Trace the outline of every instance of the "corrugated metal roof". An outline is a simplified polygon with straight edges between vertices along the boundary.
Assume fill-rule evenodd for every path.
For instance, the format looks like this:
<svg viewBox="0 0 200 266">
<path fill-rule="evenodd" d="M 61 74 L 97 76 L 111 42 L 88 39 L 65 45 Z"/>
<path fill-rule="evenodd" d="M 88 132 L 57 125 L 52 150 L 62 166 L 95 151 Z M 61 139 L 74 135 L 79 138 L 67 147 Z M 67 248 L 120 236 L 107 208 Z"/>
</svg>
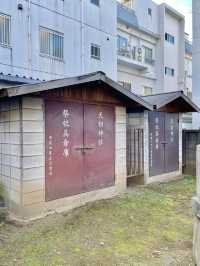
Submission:
<svg viewBox="0 0 200 266">
<path fill-rule="evenodd" d="M 32 78 L 28 78 L 24 76 L 25 77 L 21 77 L 18 75 L 13 75 L 9 74 L 7 75 L 3 73 L 0 73 L 0 81 L 9 82 L 7 83 L 13 84 L 11 83 L 16 84 L 34 84 L 40 82 L 40 80 L 38 79 L 36 80 Z"/>
<path fill-rule="evenodd" d="M 177 105 L 177 110 L 182 108 L 181 104 L 182 106 L 183 104 L 186 111 L 187 112 L 200 112 L 200 110 L 198 106 L 194 104 L 192 100 L 191 100 L 181 91 L 174 91 L 176 92 L 171 92 L 159 94 L 156 94 L 148 96 L 143 96 L 142 98 L 149 103 L 153 105 L 155 110 L 160 110 L 177 100 L 180 100 L 180 104 Z M 184 110 L 179 112 L 183 112 L 184 114 Z"/>
<path fill-rule="evenodd" d="M 131 102 L 133 102 L 133 106 L 136 103 L 140 105 L 143 109 L 153 110 L 153 106 L 147 102 L 137 95 L 136 95 L 124 88 L 116 82 L 112 80 L 105 75 L 105 73 L 98 71 L 100 72 L 96 72 L 85 75 L 69 78 L 60 79 L 43 82 L 35 84 L 30 84 L 18 86 L 2 88 L 0 91 L 0 96 L 3 97 L 14 97 L 24 95 L 33 94 L 39 92 L 51 90 L 66 87 L 84 84 L 88 84 L 96 82 L 102 82 L 106 84 L 114 90 L 117 95 L 121 95 L 122 96 Z"/>
</svg>

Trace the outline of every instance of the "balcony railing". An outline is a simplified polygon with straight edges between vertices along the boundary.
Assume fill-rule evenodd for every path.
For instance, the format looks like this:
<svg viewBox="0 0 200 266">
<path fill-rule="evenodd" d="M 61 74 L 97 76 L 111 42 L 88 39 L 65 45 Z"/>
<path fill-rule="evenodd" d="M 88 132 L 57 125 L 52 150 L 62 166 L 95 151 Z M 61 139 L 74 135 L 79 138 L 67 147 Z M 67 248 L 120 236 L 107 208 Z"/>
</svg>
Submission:
<svg viewBox="0 0 200 266">
<path fill-rule="evenodd" d="M 154 60 L 150 58 L 144 58 L 144 62 L 147 64 L 154 66 L 155 64 L 155 60 Z"/>
<path fill-rule="evenodd" d="M 123 56 L 136 60 L 136 52 L 134 48 L 133 49 L 126 47 L 128 48 L 122 48 L 118 49 L 118 55 Z"/>
<path fill-rule="evenodd" d="M 145 58 L 142 53 L 141 49 L 139 47 L 140 51 L 141 52 L 137 52 L 137 48 L 135 47 L 132 48 L 128 46 L 129 47 L 126 47 L 118 49 L 118 55 L 124 57 L 131 59 L 138 62 L 138 63 L 142 64 L 146 64 L 154 66 L 155 64 L 155 60 L 150 58 Z"/>
</svg>

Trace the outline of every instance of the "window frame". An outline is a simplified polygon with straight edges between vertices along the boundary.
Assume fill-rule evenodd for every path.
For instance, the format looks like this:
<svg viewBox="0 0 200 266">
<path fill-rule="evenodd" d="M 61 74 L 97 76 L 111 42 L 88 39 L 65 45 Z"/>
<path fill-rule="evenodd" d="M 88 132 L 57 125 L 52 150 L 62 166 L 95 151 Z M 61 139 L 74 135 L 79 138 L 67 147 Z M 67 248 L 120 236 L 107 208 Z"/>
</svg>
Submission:
<svg viewBox="0 0 200 266">
<path fill-rule="evenodd" d="M 165 41 L 169 43 L 174 45 L 175 43 L 175 36 L 173 36 L 173 35 L 166 32 L 165 33 Z"/>
<path fill-rule="evenodd" d="M 100 7 L 100 0 L 90 0 L 90 3 L 96 6 L 96 7 Z M 93 1 L 98 1 L 98 3 L 97 3 Z"/>
<path fill-rule="evenodd" d="M 154 58 L 153 53 L 153 49 L 146 46 L 143 46 L 144 52 L 144 61 L 145 63 L 150 65 L 154 65 L 154 61 L 153 56 Z M 151 59 L 149 56 L 145 56 L 148 54 L 147 51 L 150 52 L 149 55 L 151 54 Z"/>
<path fill-rule="evenodd" d="M 152 8 L 149 7 L 148 10 L 148 14 L 151 18 L 152 16 Z"/>
<path fill-rule="evenodd" d="M 92 59 L 95 59 L 100 61 L 101 59 L 101 46 L 97 44 L 93 43 L 91 43 L 90 48 L 90 55 Z M 99 50 L 99 55 L 94 55 L 92 52 L 94 47 L 95 49 Z"/>
<path fill-rule="evenodd" d="M 149 86 L 144 86 L 143 89 L 143 96 L 148 96 L 153 95 L 153 88 Z M 152 92 L 150 93 L 146 93 L 145 90 L 149 90 Z"/>
<path fill-rule="evenodd" d="M 64 33 L 62 33 L 52 29 L 46 27 L 40 26 L 39 29 L 39 34 L 40 52 L 40 56 L 45 57 L 51 58 L 55 60 L 62 61 L 63 63 L 64 59 Z M 42 31 L 46 32 L 46 34 L 53 35 L 61 37 L 62 43 L 61 41 L 61 46 L 62 50 L 59 52 L 61 55 L 61 57 L 53 55 L 53 51 L 56 50 L 53 43 L 53 39 L 51 40 L 50 41 L 49 53 L 46 53 L 42 51 L 41 42 L 41 35 Z"/>
<path fill-rule="evenodd" d="M 125 89 L 131 92 L 132 90 L 132 82 L 130 81 L 118 81 L 119 84 Z"/>
<path fill-rule="evenodd" d="M 167 76 L 174 77 L 175 75 L 175 69 L 174 68 L 166 67 L 165 65 L 165 76 Z"/>
<path fill-rule="evenodd" d="M 128 38 L 125 37 L 119 34 L 117 36 L 117 50 L 120 51 L 123 49 L 127 48 L 128 46 L 128 42 L 129 42 Z M 121 46 L 120 44 L 124 43 L 122 42 L 126 43 L 126 46 Z"/>
<path fill-rule="evenodd" d="M 9 28 L 8 26 L 9 32 L 8 30 L 8 34 L 7 38 L 8 36 L 8 40 L 7 44 L 6 42 L 0 42 L 0 46 L 2 47 L 9 48 L 11 47 L 11 16 L 4 13 L 1 13 L 0 11 L 0 17 L 7 18 L 9 22 Z"/>
</svg>

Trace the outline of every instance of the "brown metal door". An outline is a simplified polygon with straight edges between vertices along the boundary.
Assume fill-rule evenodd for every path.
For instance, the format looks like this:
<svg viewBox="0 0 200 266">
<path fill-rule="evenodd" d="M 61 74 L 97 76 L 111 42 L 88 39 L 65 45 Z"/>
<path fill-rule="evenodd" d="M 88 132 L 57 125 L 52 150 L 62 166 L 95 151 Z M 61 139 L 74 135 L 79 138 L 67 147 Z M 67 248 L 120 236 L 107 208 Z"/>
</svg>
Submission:
<svg viewBox="0 0 200 266">
<path fill-rule="evenodd" d="M 94 105 L 86 104 L 84 107 L 84 144 L 85 148 L 84 157 L 84 190 L 89 191 L 106 187 L 114 185 L 115 168 L 114 170 L 115 162 L 115 120 L 114 107 L 98 105 Z"/>
<path fill-rule="evenodd" d="M 166 113 L 165 116 L 165 138 L 167 145 L 166 143 L 165 152 L 165 172 L 167 173 L 171 172 L 176 171 L 179 169 L 179 118 L 178 114 L 170 113 Z"/>
<path fill-rule="evenodd" d="M 159 112 L 149 112 L 149 172 L 150 176 L 154 176 L 162 174 L 164 172 L 165 156 L 164 147 L 165 149 L 165 113 Z"/>
<path fill-rule="evenodd" d="M 149 152 L 150 176 L 154 176 L 175 171 L 179 169 L 179 119 L 178 114 L 171 113 L 153 112 L 149 112 Z"/>
<path fill-rule="evenodd" d="M 47 201 L 77 194 L 83 192 L 83 181 L 82 177 L 83 169 L 83 159 L 81 147 L 83 143 L 83 105 L 78 103 L 50 101 L 46 101 L 46 109 L 45 113 L 46 119 L 46 161 L 46 199 Z"/>
</svg>

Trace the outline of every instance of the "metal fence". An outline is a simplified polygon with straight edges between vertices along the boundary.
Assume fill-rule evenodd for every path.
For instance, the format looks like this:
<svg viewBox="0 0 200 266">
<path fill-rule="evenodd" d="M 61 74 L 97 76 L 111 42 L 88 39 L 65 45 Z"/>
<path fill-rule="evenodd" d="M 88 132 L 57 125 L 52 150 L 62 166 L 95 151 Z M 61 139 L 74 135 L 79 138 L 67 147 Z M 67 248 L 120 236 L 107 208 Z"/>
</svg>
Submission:
<svg viewBox="0 0 200 266">
<path fill-rule="evenodd" d="M 200 130 L 183 130 L 183 150 L 182 148 L 183 156 L 183 173 L 185 174 L 192 175 L 196 175 L 196 146 L 200 144 Z"/>
<path fill-rule="evenodd" d="M 127 128 L 127 171 L 128 177 L 140 176 L 144 174 L 144 133 L 143 129 L 139 129 L 134 127 L 135 126 L 128 125 Z"/>
</svg>

